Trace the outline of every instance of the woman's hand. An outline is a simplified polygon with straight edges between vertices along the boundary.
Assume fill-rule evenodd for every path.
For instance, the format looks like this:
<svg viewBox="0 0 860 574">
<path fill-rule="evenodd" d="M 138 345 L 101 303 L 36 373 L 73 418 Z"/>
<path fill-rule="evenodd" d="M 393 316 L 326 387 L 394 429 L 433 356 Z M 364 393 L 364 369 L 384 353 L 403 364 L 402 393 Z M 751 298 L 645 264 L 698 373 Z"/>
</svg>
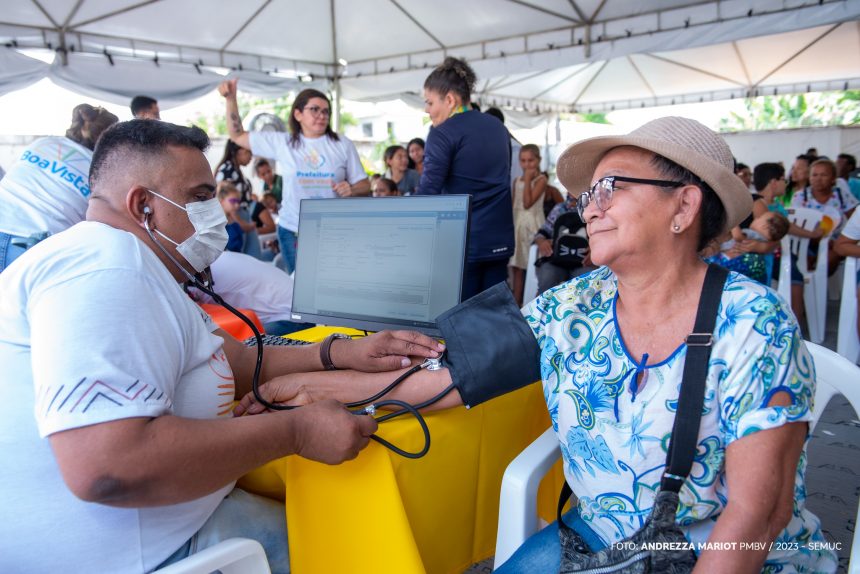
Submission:
<svg viewBox="0 0 860 574">
<path fill-rule="evenodd" d="M 535 241 L 537 247 L 539 256 L 544 257 L 551 257 L 553 254 L 552 241 L 546 238 L 542 238 Z"/>
<path fill-rule="evenodd" d="M 359 339 L 348 340 L 334 339 L 330 351 L 332 361 L 337 368 L 367 372 L 378 372 L 395 370 L 410 366 L 410 356 L 422 358 L 440 358 L 445 348 L 443 344 L 432 338 L 414 331 L 396 330 L 398 331 L 384 331 Z"/>
<path fill-rule="evenodd" d="M 237 94 L 237 85 L 238 79 L 224 80 L 218 87 L 218 91 L 221 96 L 225 98 L 235 98 Z"/>
<path fill-rule="evenodd" d="M 342 181 L 333 185 L 333 191 L 340 197 L 350 197 L 352 194 L 352 188 L 348 181 Z"/>
<path fill-rule="evenodd" d="M 259 394 L 269 403 L 281 405 L 300 406 L 309 404 L 316 400 L 310 390 L 312 386 L 303 380 L 303 372 L 277 377 L 259 387 Z M 268 410 L 265 406 L 258 402 L 253 393 L 247 393 L 234 408 L 233 412 L 234 416 L 251 415 L 259 414 Z"/>
</svg>

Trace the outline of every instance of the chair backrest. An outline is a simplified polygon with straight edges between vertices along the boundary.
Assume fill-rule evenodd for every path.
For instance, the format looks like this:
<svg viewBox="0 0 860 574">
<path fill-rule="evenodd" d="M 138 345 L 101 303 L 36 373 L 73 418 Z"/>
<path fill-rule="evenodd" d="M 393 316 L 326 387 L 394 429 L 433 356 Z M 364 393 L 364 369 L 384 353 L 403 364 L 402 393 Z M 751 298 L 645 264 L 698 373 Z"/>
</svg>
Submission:
<svg viewBox="0 0 860 574">
<path fill-rule="evenodd" d="M 797 226 L 807 230 L 814 230 L 816 226 L 820 223 L 824 215 L 822 212 L 808 208 L 794 208 L 789 211 L 789 220 Z M 808 250 L 809 238 L 804 238 L 793 236 L 786 236 L 790 238 L 790 253 L 797 261 L 798 269 L 803 273 L 808 273 L 807 259 L 806 254 Z M 799 257 L 798 254 L 802 254 L 805 256 Z"/>
<path fill-rule="evenodd" d="M 858 336 L 858 309 L 856 276 L 860 263 L 860 259 L 855 257 L 847 257 L 844 262 L 843 277 L 843 282 L 839 315 L 837 341 L 837 352 L 855 364 L 860 356 L 860 336 Z"/>
<path fill-rule="evenodd" d="M 780 254 L 780 264 L 779 277 L 777 289 L 778 294 L 789 304 L 791 300 L 791 236 L 787 234 L 781 239 Z"/>
<path fill-rule="evenodd" d="M 834 395 L 841 394 L 847 399 L 856 413 L 860 414 L 860 367 L 834 352 L 824 347 L 807 341 L 805 343 L 812 356 L 815 367 L 817 387 L 814 400 L 813 420 L 810 426 L 814 428 L 827 404 Z"/>
</svg>

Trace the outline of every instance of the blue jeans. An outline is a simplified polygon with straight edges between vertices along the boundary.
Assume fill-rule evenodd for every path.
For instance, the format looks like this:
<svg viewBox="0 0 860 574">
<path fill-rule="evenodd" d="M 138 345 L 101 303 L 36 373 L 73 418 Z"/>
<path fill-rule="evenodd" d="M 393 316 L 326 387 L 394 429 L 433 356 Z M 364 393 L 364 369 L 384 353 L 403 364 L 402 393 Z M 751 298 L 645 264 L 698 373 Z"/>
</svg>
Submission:
<svg viewBox="0 0 860 574">
<path fill-rule="evenodd" d="M 234 488 L 223 500 L 199 531 L 158 567 L 160 568 L 169 565 L 229 538 L 240 537 L 257 540 L 263 547 L 273 574 L 288 574 L 290 570 L 285 508 L 282 502 L 259 496 Z"/>
<path fill-rule="evenodd" d="M 493 572 L 499 574 L 556 574 L 560 568 L 561 548 L 559 539 L 557 522 L 553 522 L 539 532 L 528 538 L 507 561 Z M 592 551 L 599 551 L 606 546 L 580 517 L 577 509 L 573 509 L 562 516 L 565 523 L 581 535 Z"/>
<path fill-rule="evenodd" d="M 23 246 L 16 246 L 11 243 L 13 239 L 26 239 L 24 238 L 0 232 L 0 273 L 26 250 Z"/>
<path fill-rule="evenodd" d="M 297 234 L 279 225 L 277 229 L 279 246 L 286 268 L 287 273 L 291 273 L 295 270 L 296 262 L 297 240 Z"/>
</svg>

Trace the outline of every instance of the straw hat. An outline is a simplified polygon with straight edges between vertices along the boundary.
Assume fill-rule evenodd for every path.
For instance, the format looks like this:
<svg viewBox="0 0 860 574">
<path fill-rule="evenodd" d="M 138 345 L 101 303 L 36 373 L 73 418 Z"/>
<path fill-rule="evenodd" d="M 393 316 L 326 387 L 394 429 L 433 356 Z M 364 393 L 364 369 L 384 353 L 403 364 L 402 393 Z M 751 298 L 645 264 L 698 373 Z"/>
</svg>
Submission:
<svg viewBox="0 0 860 574">
<path fill-rule="evenodd" d="M 590 188 L 595 169 L 604 155 L 613 148 L 621 146 L 635 146 L 658 154 L 685 168 L 710 185 L 721 201 L 727 215 L 725 231 L 731 229 L 751 213 L 753 200 L 749 191 L 735 174 L 733 156 L 728 146 L 722 137 L 697 121 L 681 117 L 662 117 L 647 123 L 627 135 L 594 137 L 577 143 L 567 148 L 559 158 L 557 169 L 558 178 L 571 194 L 577 196 Z"/>
</svg>

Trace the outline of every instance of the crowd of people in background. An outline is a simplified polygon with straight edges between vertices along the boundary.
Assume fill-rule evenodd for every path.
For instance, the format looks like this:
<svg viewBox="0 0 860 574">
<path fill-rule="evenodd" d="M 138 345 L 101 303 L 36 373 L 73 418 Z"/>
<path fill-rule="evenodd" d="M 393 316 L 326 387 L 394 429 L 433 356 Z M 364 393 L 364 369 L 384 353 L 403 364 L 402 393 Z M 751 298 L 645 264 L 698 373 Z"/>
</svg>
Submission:
<svg viewBox="0 0 860 574">
<path fill-rule="evenodd" d="M 130 106 L 136 120 L 121 123 L 107 111 L 84 104 L 76 107 L 66 136 L 36 139 L 0 181 L 0 273 L 36 243 L 90 219 L 47 247 L 63 256 L 53 295 L 33 279 L 51 266 L 28 256 L 9 273 L 25 273 L 15 304 L 26 310 L 33 297 L 45 296 L 59 313 L 67 289 L 81 280 L 74 257 L 97 277 L 82 291 L 125 309 L 123 283 L 139 278 L 129 291 L 177 324 L 164 351 L 155 328 L 147 330 L 153 352 L 186 353 L 181 335 L 191 331 L 207 351 L 198 357 L 176 357 L 206 370 L 211 357 L 237 366 L 227 394 L 232 402 L 237 389 L 249 390 L 251 353 L 231 338 L 221 347 L 174 284 L 194 277 L 170 253 L 177 252 L 200 274 L 207 268 L 225 301 L 257 311 L 267 333 L 283 335 L 308 326 L 289 321 L 302 199 L 463 194 L 471 196 L 471 216 L 461 295 L 463 301 L 506 281 L 542 349 L 541 368 L 548 410 L 565 456 L 566 479 L 578 488 L 580 506 L 569 514 L 598 547 L 633 534 L 651 511 L 651 500 L 618 503 L 624 510 L 592 501 L 641 487 L 640 478 L 660 467 L 664 452 L 646 454 L 640 442 L 662 440 L 643 432 L 654 422 L 661 438 L 670 432 L 676 411 L 670 406 L 685 375 L 674 360 L 695 317 L 709 261 L 732 271 L 721 294 L 723 304 L 740 305 L 746 296 L 777 318 L 779 335 L 761 331 L 750 317 L 722 317 L 713 337 L 716 356 L 729 366 L 745 351 L 757 353 L 757 360 L 727 367 L 717 393 L 712 375 L 702 428 L 711 433 L 722 454 L 707 462 L 710 482 L 693 486 L 709 508 L 694 519 L 715 541 L 753 510 L 760 518 L 752 538 L 798 540 L 794 552 L 756 555 L 757 564 L 827 570 L 836 564 L 831 552 L 807 550 L 806 543 L 823 541 L 818 520 L 803 508 L 803 456 L 813 379 L 798 366 L 809 361 L 797 323 L 768 289 L 776 275 L 784 236 L 808 237 L 812 247 L 826 235 L 832 239 L 824 264 L 832 274 L 845 256 L 860 257 L 860 179 L 855 156 L 841 152 L 834 162 L 812 148 L 795 158 L 787 170 L 779 158 L 751 167 L 733 159 L 725 140 L 704 126 L 686 118 L 660 118 L 638 129 L 620 144 L 611 138 L 593 138 L 570 147 L 559 160 L 560 191 L 539 145 L 514 139 L 500 110 L 482 111 L 472 99 L 477 77 L 467 62 L 449 56 L 426 77 L 423 94 L 431 125 L 426 136 L 384 149 L 384 173 L 366 174 L 353 141 L 331 128 L 332 103 L 325 93 L 309 88 L 297 94 L 289 114 L 288 132 L 246 131 L 239 116 L 237 79 L 221 83 L 229 138 L 213 171 L 202 156 L 209 140 L 201 130 L 162 123 L 156 99 L 135 97 Z M 295 452 L 328 463 L 355 457 L 376 423 L 352 423 L 339 405 L 324 402 L 315 408 L 323 419 L 345 427 L 351 440 L 332 454 L 330 445 L 280 445 L 218 475 L 220 492 L 207 483 L 176 494 L 161 481 L 155 499 L 134 492 L 129 506 L 206 502 L 197 511 L 209 517 L 239 475 L 264 461 Z M 399 346 L 369 336 L 370 343 L 355 343 L 335 380 L 353 381 L 349 367 L 368 373 L 392 370 L 377 364 L 379 358 L 400 356 Z M 87 417 L 84 428 L 70 418 L 57 429 L 107 442 L 100 432 L 137 447 L 139 425 Z M 266 373 L 297 372 L 280 355 L 331 378 L 331 339 L 323 352 L 283 351 L 267 361 Z M 506 568 L 510 572 L 529 572 L 536 556 L 559 555 L 558 540 L 529 539 Z M 147 568 L 184 557 L 167 552 L 196 532 L 203 520 L 189 520 L 172 540 L 153 545 Z M 758 361 L 772 363 L 786 386 L 752 385 Z M 801 319 L 803 280 L 796 261 L 791 263 L 792 310 Z M 821 223 L 810 229 L 792 223 L 791 212 L 801 207 L 822 212 Z M 71 445 L 55 438 L 51 444 L 68 461 L 82 458 L 85 439 Z M 416 333 L 409 345 L 434 358 L 444 347 Z M 5 351 L 34 381 L 38 374 L 7 337 Z M 171 404 L 156 412 L 129 400 L 133 420 L 159 419 Z M 144 355 L 154 380 L 162 375 L 171 391 L 181 380 Z M 744 556 L 706 553 L 699 560 L 738 567 Z M 606 340 L 606 356 L 580 340 L 579 327 Z M 222 214 L 226 224 L 226 253 L 205 242 L 217 240 Z M 560 390 L 577 401 L 576 412 L 559 410 Z M 188 293 L 199 303 L 215 300 L 197 283 Z M 763 497 L 760 481 L 771 479 L 780 467 L 777 487 Z M 182 396 L 180 412 L 197 419 L 194 401 Z M 43 457 L 60 489 L 59 468 L 46 450 Z M 789 359 L 776 361 L 783 337 L 791 341 Z M 440 389 L 450 384 L 444 373 L 428 375 Z M 181 467 L 174 443 L 160 445 Z M 527 275 L 536 274 L 537 292 L 526 291 Z M 262 426 L 255 432 L 275 436 L 281 427 Z M 206 446 L 205 431 L 191 425 L 192 434 Z M 37 443 L 36 422 L 29 417 L 30 442 Z M 110 331 L 115 317 L 105 317 L 96 326 Z M 73 516 L 80 501 L 69 494 L 68 511 Z M 157 288 L 153 302 L 147 296 L 150 279 Z M 69 373 L 86 378 L 82 362 Z M 98 273 L 102 264 L 124 274 Z M 7 309 L 21 325 L 30 319 Z M 660 390 L 654 401 L 635 398 Z M 98 185 L 97 200 L 89 201 L 93 182 Z M 129 347 L 129 364 L 142 359 Z M 283 521 L 283 509 L 275 508 L 274 522 Z M 259 180 L 259 195 L 245 168 Z M 86 305 L 74 304 L 83 322 Z M 773 469 L 749 461 L 769 460 Z M 100 492 L 85 490 L 98 503 Z M 105 148 L 95 146 L 104 132 Z"/>
</svg>

